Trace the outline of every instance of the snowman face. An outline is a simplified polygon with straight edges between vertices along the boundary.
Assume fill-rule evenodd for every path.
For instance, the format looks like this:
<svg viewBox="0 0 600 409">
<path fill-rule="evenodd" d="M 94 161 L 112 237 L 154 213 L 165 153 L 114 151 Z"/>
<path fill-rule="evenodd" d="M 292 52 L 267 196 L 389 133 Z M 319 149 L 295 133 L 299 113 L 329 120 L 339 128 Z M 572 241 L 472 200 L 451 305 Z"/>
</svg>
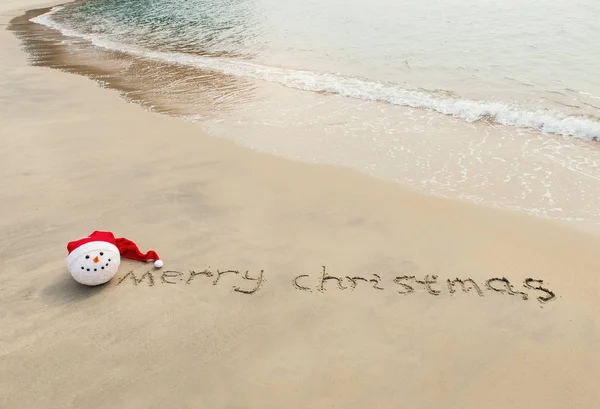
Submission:
<svg viewBox="0 0 600 409">
<path fill-rule="evenodd" d="M 85 249 L 81 250 L 88 250 L 84 252 L 79 252 L 68 260 L 68 270 L 76 281 L 84 285 L 93 286 L 103 284 L 107 282 L 113 278 L 117 271 L 120 263 L 120 255 L 116 247 L 112 248 L 105 246 L 91 246 L 97 248 Z"/>
</svg>

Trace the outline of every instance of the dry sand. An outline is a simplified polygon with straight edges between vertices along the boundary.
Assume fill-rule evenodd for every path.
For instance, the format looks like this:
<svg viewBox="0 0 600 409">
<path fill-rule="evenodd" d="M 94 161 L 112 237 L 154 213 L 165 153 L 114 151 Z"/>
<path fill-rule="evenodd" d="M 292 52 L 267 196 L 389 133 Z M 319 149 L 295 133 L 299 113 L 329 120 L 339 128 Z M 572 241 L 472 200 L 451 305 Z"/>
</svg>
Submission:
<svg viewBox="0 0 600 409">
<path fill-rule="evenodd" d="M 340 168 L 293 163 L 205 136 L 196 126 L 146 111 L 83 77 L 29 66 L 16 37 L 2 29 L 0 39 L 0 408 L 242 408 L 246 409 L 485 408 L 598 408 L 600 404 L 600 239 L 549 222 L 481 207 L 428 197 Z M 166 267 L 156 272 L 143 263 L 123 262 L 117 276 L 102 288 L 81 288 L 68 274 L 65 267 L 66 243 L 97 230 L 110 230 L 162 255 Z M 38 6 L 35 1 L 1 2 L 2 26 L 21 11 Z M 473 278 L 483 293 L 450 292 L 446 279 Z M 343 291 L 330 279 L 319 292 L 323 264 L 334 277 L 364 277 L 352 292 L 350 279 L 342 279 Z M 538 299 L 550 294 L 523 286 L 527 278 L 540 280 L 556 297 L 545 303 Z M 422 281 L 438 276 L 430 294 Z M 150 271 L 137 286 L 128 271 L 138 278 Z M 240 270 L 218 277 L 217 270 Z M 502 278 L 510 280 L 512 296 L 505 287 Z M 417 279 L 393 280 L 406 274 Z"/>
</svg>

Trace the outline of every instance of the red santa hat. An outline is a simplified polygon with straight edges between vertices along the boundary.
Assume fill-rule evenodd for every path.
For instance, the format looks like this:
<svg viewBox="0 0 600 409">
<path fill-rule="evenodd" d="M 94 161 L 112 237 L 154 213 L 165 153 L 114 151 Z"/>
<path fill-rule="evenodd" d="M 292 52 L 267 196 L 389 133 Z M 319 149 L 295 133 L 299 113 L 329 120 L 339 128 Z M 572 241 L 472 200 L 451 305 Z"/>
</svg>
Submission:
<svg viewBox="0 0 600 409">
<path fill-rule="evenodd" d="M 68 242 L 67 247 L 68 253 L 67 262 L 77 259 L 81 255 L 90 251 L 108 249 L 119 253 L 122 258 L 127 258 L 139 261 L 147 261 L 154 260 L 154 267 L 159 268 L 163 267 L 163 262 L 155 251 L 151 250 L 143 254 L 134 242 L 125 238 L 115 238 L 112 232 L 95 231 L 87 237 L 74 241 Z"/>
</svg>

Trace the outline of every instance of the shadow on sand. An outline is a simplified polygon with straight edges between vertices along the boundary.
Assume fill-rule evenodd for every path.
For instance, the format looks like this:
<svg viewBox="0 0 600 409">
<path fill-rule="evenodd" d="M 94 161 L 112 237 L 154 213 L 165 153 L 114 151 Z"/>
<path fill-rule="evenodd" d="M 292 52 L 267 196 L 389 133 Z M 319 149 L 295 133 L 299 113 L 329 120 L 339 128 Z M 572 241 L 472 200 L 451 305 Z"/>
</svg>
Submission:
<svg viewBox="0 0 600 409">
<path fill-rule="evenodd" d="M 72 276 L 66 271 L 59 273 L 57 278 L 42 290 L 42 296 L 45 301 L 54 305 L 63 305 L 75 302 L 75 303 L 88 300 L 93 297 L 99 294 L 106 288 L 108 283 L 101 285 L 91 287 L 80 284 L 74 280 Z"/>
</svg>

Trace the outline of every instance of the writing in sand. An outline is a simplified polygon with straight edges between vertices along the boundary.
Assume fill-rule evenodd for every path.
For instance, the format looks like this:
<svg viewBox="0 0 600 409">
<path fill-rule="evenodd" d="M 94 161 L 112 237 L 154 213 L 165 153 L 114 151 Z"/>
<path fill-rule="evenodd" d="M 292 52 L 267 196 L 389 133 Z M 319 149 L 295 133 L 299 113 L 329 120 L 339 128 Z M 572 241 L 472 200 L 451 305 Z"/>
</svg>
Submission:
<svg viewBox="0 0 600 409">
<path fill-rule="evenodd" d="M 518 287 L 504 277 L 495 277 L 479 282 L 471 278 L 453 278 L 441 279 L 438 275 L 432 274 L 417 275 L 413 273 L 385 279 L 375 273 L 365 276 L 335 275 L 328 272 L 324 265 L 317 274 L 301 274 L 292 278 L 291 287 L 298 291 L 323 293 L 329 290 L 351 292 L 360 286 L 368 287 L 372 292 L 393 291 L 403 296 L 409 296 L 422 292 L 438 298 L 442 294 L 453 296 L 460 292 L 483 298 L 487 295 L 498 294 L 512 296 L 525 301 L 534 297 L 539 303 L 544 304 L 556 299 L 555 293 L 545 287 L 542 279 L 525 278 Z M 257 293 L 265 283 L 264 270 L 254 273 L 231 270 L 215 270 L 205 269 L 201 271 L 188 270 L 187 272 L 171 270 L 159 272 L 148 271 L 138 276 L 131 270 L 117 281 L 117 285 L 131 282 L 135 286 L 142 284 L 152 287 L 159 281 L 162 285 L 174 285 L 178 284 L 189 285 L 203 283 L 213 285 L 231 285 L 231 279 L 224 280 L 224 276 L 233 277 L 235 284 L 231 287 L 233 292 L 250 295 Z"/>
</svg>

